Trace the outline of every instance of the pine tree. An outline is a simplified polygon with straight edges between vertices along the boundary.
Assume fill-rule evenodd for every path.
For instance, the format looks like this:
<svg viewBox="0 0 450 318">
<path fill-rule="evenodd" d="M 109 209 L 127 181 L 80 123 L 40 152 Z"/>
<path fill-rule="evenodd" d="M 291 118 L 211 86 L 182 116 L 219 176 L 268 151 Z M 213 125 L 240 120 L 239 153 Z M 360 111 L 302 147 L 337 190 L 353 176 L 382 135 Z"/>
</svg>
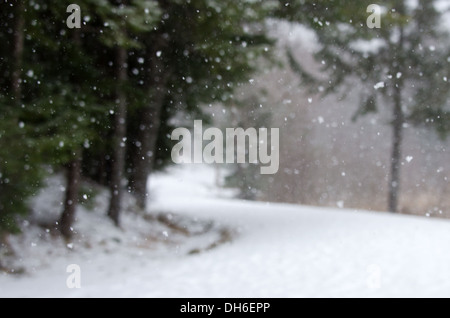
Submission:
<svg viewBox="0 0 450 318">
<path fill-rule="evenodd" d="M 26 109 L 24 117 L 26 123 L 32 123 L 35 127 L 33 134 L 38 141 L 36 148 L 42 153 L 44 164 L 53 166 L 56 171 L 64 167 L 67 182 L 62 214 L 57 223 L 62 235 L 69 239 L 73 233 L 72 228 L 78 201 L 78 192 L 81 181 L 81 164 L 83 153 L 83 149 L 95 135 L 95 131 L 91 126 L 91 119 L 99 116 L 99 107 L 101 100 L 91 86 L 101 77 L 94 66 L 94 56 L 89 54 L 89 50 L 86 45 L 85 34 L 78 29 L 69 30 L 66 25 L 66 6 L 62 4 L 50 6 L 40 3 L 39 10 L 36 10 L 36 21 L 40 21 L 28 33 L 27 51 L 31 51 L 28 57 L 29 63 L 34 66 L 29 70 L 32 79 L 28 85 L 29 91 L 27 98 L 30 104 Z M 46 17 L 50 17 L 62 24 L 46 23 Z"/>
<path fill-rule="evenodd" d="M 356 3 L 352 1 L 340 0 L 326 7 L 322 5 L 315 6 L 311 14 L 302 17 L 304 22 L 313 27 L 322 46 L 316 57 L 323 65 L 323 72 L 330 77 L 325 84 L 315 80 L 313 76 L 304 72 L 303 67 L 296 61 L 291 51 L 289 57 L 292 65 L 305 83 L 313 84 L 317 89 L 320 85 L 324 93 L 338 92 L 344 87 L 350 87 L 355 80 L 363 84 L 362 102 L 355 116 L 377 111 L 379 102 L 384 101 L 392 107 L 392 145 L 388 203 L 388 211 L 397 212 L 400 189 L 400 173 L 402 162 L 402 147 L 404 126 L 413 119 L 416 113 L 430 109 L 430 104 L 425 97 L 424 91 L 431 93 L 438 108 L 444 104 L 447 90 L 430 87 L 430 83 L 436 83 L 448 77 L 448 35 L 439 30 L 439 13 L 435 10 L 434 1 L 421 1 L 415 6 L 405 1 L 384 1 L 383 5 L 385 12 L 381 17 L 382 24 L 380 29 L 370 29 L 365 21 L 369 15 L 366 10 L 371 1 L 360 1 Z M 368 45 L 371 49 L 365 49 Z"/>
<path fill-rule="evenodd" d="M 132 147 L 130 169 L 130 188 L 135 195 L 140 208 L 145 209 L 148 194 L 147 185 L 148 177 L 162 152 L 157 146 L 165 143 L 157 136 L 166 136 L 170 128 L 162 115 L 183 113 L 192 118 L 201 118 L 205 117 L 200 107 L 201 103 L 211 103 L 217 101 L 226 101 L 232 98 L 234 89 L 246 81 L 257 68 L 257 60 L 271 44 L 264 32 L 264 19 L 276 6 L 275 1 L 258 1 L 247 3 L 244 11 L 240 3 L 230 1 L 200 0 L 191 2 L 159 1 L 162 12 L 162 18 L 155 30 L 144 35 L 145 49 L 136 55 L 145 57 L 145 67 L 147 71 L 143 79 L 148 95 L 146 102 L 137 112 L 137 122 L 133 122 L 139 129 L 133 132 L 136 138 L 129 138 L 129 143 Z M 170 151 L 164 152 L 166 158 L 170 155 Z"/>
<path fill-rule="evenodd" d="M 180 113 L 189 114 L 194 118 L 202 117 L 201 103 L 231 99 L 234 88 L 247 80 L 256 67 L 258 58 L 269 44 L 261 26 L 265 14 L 273 8 L 273 1 L 251 2 L 245 11 L 238 4 L 231 2 L 201 0 L 192 2 L 140 0 L 130 1 L 104 1 L 82 0 L 77 2 L 82 11 L 82 25 L 80 29 L 68 29 L 66 25 L 66 4 L 36 0 L 32 2 L 20 1 L 7 1 L 0 15 L 2 30 L 0 37 L 5 46 L 0 47 L 0 70 L 5 76 L 0 78 L 0 200 L 0 229 L 15 228 L 17 213 L 28 211 L 27 198 L 36 193 L 41 185 L 43 166 L 49 171 L 65 170 L 67 181 L 64 209 L 58 222 L 62 234 L 68 238 L 72 235 L 80 183 L 83 176 L 92 177 L 111 188 L 111 200 L 108 214 L 118 226 L 120 221 L 122 182 L 128 178 L 141 206 L 145 206 L 147 177 L 153 167 L 167 161 L 171 152 L 158 148 L 168 146 L 167 132 L 171 129 L 170 118 Z"/>
<path fill-rule="evenodd" d="M 27 199 L 36 192 L 41 180 L 40 157 L 34 149 L 36 140 L 32 134 L 33 127 L 26 125 L 22 119 L 25 105 L 23 94 L 24 61 L 25 57 L 24 46 L 25 37 L 24 30 L 27 23 L 27 17 L 25 13 L 25 3 L 21 1 L 14 1 L 2 4 L 4 9 L 1 13 L 0 25 L 5 32 L 0 33 L 0 39 L 4 44 L 0 50 L 2 63 L 0 69 L 5 76 L 0 80 L 2 87 L 0 95 L 0 219 L 0 233 L 18 231 L 17 216 L 28 213 Z"/>
</svg>

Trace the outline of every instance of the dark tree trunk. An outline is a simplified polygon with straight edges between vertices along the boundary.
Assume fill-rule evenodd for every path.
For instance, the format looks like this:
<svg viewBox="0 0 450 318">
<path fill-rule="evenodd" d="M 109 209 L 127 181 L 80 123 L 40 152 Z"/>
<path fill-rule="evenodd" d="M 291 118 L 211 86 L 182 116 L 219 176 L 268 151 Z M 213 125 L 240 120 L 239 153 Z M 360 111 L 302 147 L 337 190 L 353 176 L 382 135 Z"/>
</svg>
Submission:
<svg viewBox="0 0 450 318">
<path fill-rule="evenodd" d="M 81 148 L 74 152 L 74 159 L 68 164 L 67 181 L 67 185 L 64 204 L 64 209 L 60 219 L 60 233 L 66 238 L 71 238 L 73 232 L 72 228 L 75 220 L 76 211 L 78 204 L 79 186 L 80 186 L 82 170 L 82 151 Z M 81 39 L 79 30 L 75 29 L 72 34 L 72 39 L 77 46 L 77 47 L 81 47 Z M 77 83 L 81 80 L 72 74 L 71 79 L 71 83 Z"/>
<path fill-rule="evenodd" d="M 147 187 L 148 177 L 151 173 L 153 168 L 156 151 L 157 140 L 161 122 L 161 116 L 164 100 L 166 96 L 166 87 L 171 71 L 164 66 L 160 59 L 156 57 L 156 53 L 154 49 L 148 51 L 147 60 L 150 63 L 147 69 L 148 90 L 150 98 L 148 106 L 143 109 L 141 113 L 138 136 L 138 140 L 140 144 L 137 148 L 133 160 L 133 169 L 130 182 L 130 187 L 136 199 L 137 204 L 140 209 L 145 210 L 147 205 L 148 191 Z"/>
<path fill-rule="evenodd" d="M 164 96 L 162 92 L 156 92 L 156 98 L 152 99 L 152 105 L 143 110 L 141 119 L 141 123 L 138 138 L 140 145 L 134 158 L 133 171 L 131 187 L 136 199 L 137 204 L 140 209 L 145 210 L 148 196 L 148 191 L 147 187 L 148 177 L 151 173 L 153 168 L 156 151 L 156 146 L 160 124 L 160 119 L 163 101 Z"/>
<path fill-rule="evenodd" d="M 13 64 L 11 72 L 11 89 L 13 98 L 16 105 L 20 104 L 21 96 L 21 83 L 22 65 L 24 46 L 24 26 L 25 22 L 23 14 L 24 10 L 24 1 L 21 0 L 13 2 L 15 10 L 14 11 L 14 29 L 13 36 L 12 59 Z"/>
<path fill-rule="evenodd" d="M 123 87 L 127 79 L 127 49 L 120 47 L 116 47 L 116 68 L 117 90 L 114 125 L 113 150 L 110 185 L 111 197 L 108 211 L 108 215 L 117 227 L 121 224 L 119 219 L 121 208 L 123 190 L 122 185 L 123 174 L 125 162 L 125 141 L 126 133 L 127 103 L 126 96 Z"/>
<path fill-rule="evenodd" d="M 81 175 L 81 151 L 80 154 L 77 154 L 75 159 L 68 165 L 67 176 L 66 194 L 65 195 L 64 210 L 61 216 L 59 223 L 59 228 L 62 235 L 66 238 L 71 238 L 73 231 L 72 229 L 75 218 L 76 210 L 78 201 L 78 197 Z"/>
</svg>

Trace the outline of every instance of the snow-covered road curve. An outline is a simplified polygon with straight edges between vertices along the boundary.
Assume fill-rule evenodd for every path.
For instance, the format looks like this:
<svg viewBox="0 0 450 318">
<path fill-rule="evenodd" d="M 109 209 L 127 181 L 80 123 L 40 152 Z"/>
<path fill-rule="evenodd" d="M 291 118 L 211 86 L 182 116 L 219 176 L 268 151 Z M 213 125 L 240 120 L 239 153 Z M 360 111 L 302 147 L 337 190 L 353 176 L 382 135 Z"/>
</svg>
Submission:
<svg viewBox="0 0 450 318">
<path fill-rule="evenodd" d="M 238 234 L 232 242 L 203 253 L 191 255 L 170 255 L 135 258 L 128 258 L 120 254 L 100 255 L 82 264 L 82 289 L 68 289 L 65 284 L 67 274 L 64 270 L 67 262 L 78 261 L 75 256 L 54 261 L 48 268 L 21 278 L 0 277 L 0 296 L 77 297 L 450 297 L 450 221 L 358 211 L 315 208 L 287 205 L 248 202 L 214 197 L 213 178 L 200 175 L 183 174 L 179 170 L 176 174 L 155 176 L 151 183 L 153 196 L 151 207 L 153 211 L 163 211 L 211 220 L 238 230 Z"/>
</svg>

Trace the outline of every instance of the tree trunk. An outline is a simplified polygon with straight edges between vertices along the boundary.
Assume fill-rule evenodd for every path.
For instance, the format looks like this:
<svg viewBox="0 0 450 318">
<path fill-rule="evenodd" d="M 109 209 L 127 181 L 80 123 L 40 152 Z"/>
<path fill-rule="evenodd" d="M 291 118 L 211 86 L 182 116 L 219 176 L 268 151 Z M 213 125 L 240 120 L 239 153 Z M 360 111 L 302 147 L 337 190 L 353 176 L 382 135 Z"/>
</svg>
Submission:
<svg viewBox="0 0 450 318">
<path fill-rule="evenodd" d="M 122 181 L 125 162 L 125 143 L 126 131 L 127 103 L 126 96 L 123 87 L 127 79 L 127 49 L 120 47 L 116 47 L 116 67 L 117 89 L 117 93 L 114 124 L 113 149 L 110 185 L 111 197 L 108 211 L 108 215 L 117 227 L 121 224 L 119 219 L 121 208 L 123 190 L 122 187 Z"/>
<path fill-rule="evenodd" d="M 75 220 L 76 211 L 78 204 L 79 187 L 80 185 L 82 165 L 82 152 L 81 148 L 75 150 L 73 160 L 68 164 L 67 183 L 63 212 L 61 216 L 59 225 L 61 234 L 67 239 L 71 238 L 73 232 L 72 228 Z M 79 29 L 75 29 L 72 34 L 72 39 L 77 47 L 81 48 L 81 41 Z M 79 83 L 80 79 L 78 77 L 71 75 L 71 83 Z"/>
<path fill-rule="evenodd" d="M 81 152 L 76 154 L 75 159 L 68 165 L 67 178 L 66 194 L 65 195 L 64 210 L 61 216 L 59 223 L 59 228 L 62 235 L 66 238 L 71 238 L 73 232 L 72 228 L 75 218 L 76 211 L 78 200 L 79 187 L 80 183 L 81 175 Z"/>
<path fill-rule="evenodd" d="M 400 191 L 401 163 L 403 135 L 403 126 L 405 122 L 405 115 L 402 108 L 402 100 L 403 78 L 398 76 L 394 82 L 393 93 L 393 120 L 392 124 L 393 134 L 393 140 L 391 158 L 391 176 L 389 184 L 388 203 L 388 208 L 390 212 L 397 213 L 399 200 Z M 394 74 L 403 73 L 403 67 L 404 61 L 403 57 L 404 47 L 404 30 L 401 25 L 399 29 L 400 36 L 393 60 L 393 70 L 395 70 Z M 404 13 L 404 7 L 402 6 L 398 8 L 400 13 Z"/>
<path fill-rule="evenodd" d="M 153 168 L 156 151 L 157 140 L 161 122 L 161 116 L 164 100 L 166 96 L 166 88 L 171 70 L 165 68 L 163 64 L 159 58 L 155 57 L 155 49 L 149 51 L 146 59 L 151 62 L 148 68 L 147 79 L 149 83 L 148 91 L 150 96 L 149 105 L 142 110 L 138 136 L 138 140 L 140 144 L 133 159 L 133 169 L 130 184 L 131 189 L 136 198 L 137 204 L 140 209 L 145 210 L 147 205 L 148 191 L 147 187 L 148 177 L 151 173 Z"/>
<path fill-rule="evenodd" d="M 394 213 L 398 212 L 398 206 L 400 190 L 401 159 L 402 150 L 403 134 L 403 125 L 405 121 L 405 117 L 401 105 L 402 101 L 401 96 L 401 88 L 396 86 L 394 100 L 395 98 L 394 106 L 394 110 L 393 114 L 394 118 L 392 125 L 393 131 L 393 141 L 391 159 L 391 176 L 389 186 L 389 192 L 388 205 L 389 211 Z"/>
<path fill-rule="evenodd" d="M 140 209 L 145 210 L 148 196 L 148 191 L 147 187 L 148 177 L 151 174 L 154 163 L 158 133 L 160 128 L 160 117 L 163 103 L 161 93 L 156 93 L 158 96 L 153 100 L 152 105 L 143 111 L 141 119 L 141 127 L 139 131 L 138 139 L 140 143 L 140 146 L 134 158 L 134 169 L 132 179 L 131 187 L 136 199 L 137 204 Z"/>
<path fill-rule="evenodd" d="M 14 5 L 15 9 L 14 12 L 15 23 L 14 21 L 13 44 L 12 52 L 13 68 L 11 74 L 11 88 L 14 101 L 16 105 L 20 104 L 21 96 L 21 83 L 22 65 L 24 46 L 24 26 L 25 22 L 23 13 L 24 11 L 24 1 L 20 0 L 18 1 L 14 1 Z"/>
</svg>

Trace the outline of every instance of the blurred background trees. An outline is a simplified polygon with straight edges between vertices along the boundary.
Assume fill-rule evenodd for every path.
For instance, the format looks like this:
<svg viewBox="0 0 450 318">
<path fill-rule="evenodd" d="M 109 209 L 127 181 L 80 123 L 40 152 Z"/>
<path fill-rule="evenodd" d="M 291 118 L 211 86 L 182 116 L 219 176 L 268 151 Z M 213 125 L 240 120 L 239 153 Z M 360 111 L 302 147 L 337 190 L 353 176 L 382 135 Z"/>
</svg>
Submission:
<svg viewBox="0 0 450 318">
<path fill-rule="evenodd" d="M 353 118 L 356 120 L 359 116 L 378 111 L 380 103 L 391 107 L 392 148 L 390 158 L 390 173 L 388 185 L 388 211 L 398 212 L 398 208 L 401 184 L 400 176 L 401 168 L 405 161 L 403 157 L 403 139 L 405 125 L 411 124 L 410 118 L 417 118 L 424 113 L 430 113 L 431 109 L 442 109 L 447 103 L 448 89 L 444 88 L 449 71 L 447 58 L 449 53 L 448 33 L 441 29 L 442 15 L 438 13 L 435 1 L 418 1 L 417 5 L 412 5 L 407 1 L 384 1 L 379 13 L 383 25 L 379 28 L 369 28 L 366 22 L 368 14 L 366 13 L 371 1 L 359 1 L 357 5 L 346 1 L 337 1 L 334 5 L 326 10 L 327 14 L 309 21 L 316 32 L 321 47 L 315 56 L 322 65 L 321 70 L 327 75 L 327 79 L 321 83 L 313 80 L 302 71 L 302 67 L 290 53 L 290 62 L 304 80 L 305 85 L 321 85 L 325 93 L 339 92 L 343 87 L 348 92 L 355 83 L 361 84 L 360 105 Z M 434 117 L 439 122 L 439 114 Z"/>
</svg>

